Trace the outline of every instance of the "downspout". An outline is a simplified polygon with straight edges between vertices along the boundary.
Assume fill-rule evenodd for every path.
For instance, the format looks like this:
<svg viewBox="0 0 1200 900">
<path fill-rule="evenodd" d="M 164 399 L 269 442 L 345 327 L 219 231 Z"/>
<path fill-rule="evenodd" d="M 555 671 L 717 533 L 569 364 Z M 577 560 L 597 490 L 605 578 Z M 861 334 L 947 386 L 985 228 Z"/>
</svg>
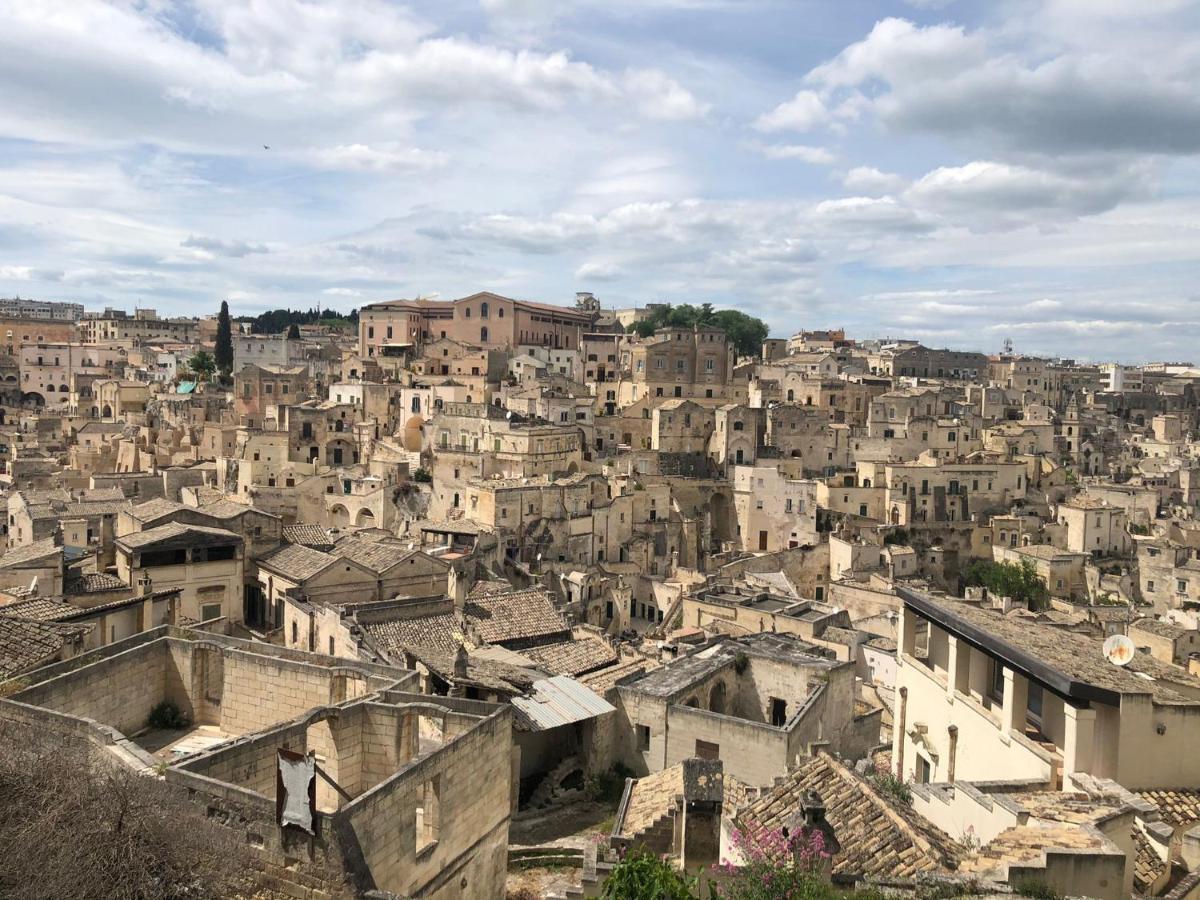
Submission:
<svg viewBox="0 0 1200 900">
<path fill-rule="evenodd" d="M 898 753 L 895 761 L 896 777 L 903 781 L 904 766 L 904 746 L 906 730 L 906 718 L 908 690 L 907 686 L 902 686 L 899 690 L 900 697 L 898 726 L 899 730 Z"/>
</svg>

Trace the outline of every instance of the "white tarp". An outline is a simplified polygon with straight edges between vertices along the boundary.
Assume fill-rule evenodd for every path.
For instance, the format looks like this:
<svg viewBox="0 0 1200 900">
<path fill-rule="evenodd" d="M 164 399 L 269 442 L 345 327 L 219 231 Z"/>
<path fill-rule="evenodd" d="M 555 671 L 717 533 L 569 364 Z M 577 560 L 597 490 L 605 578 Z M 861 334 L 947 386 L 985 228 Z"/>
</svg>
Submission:
<svg viewBox="0 0 1200 900">
<path fill-rule="evenodd" d="M 312 814 L 309 799 L 309 787 L 315 777 L 315 757 L 309 756 L 294 760 L 287 759 L 280 755 L 278 762 L 284 794 L 280 825 L 296 825 L 312 835 L 313 831 Z"/>
</svg>

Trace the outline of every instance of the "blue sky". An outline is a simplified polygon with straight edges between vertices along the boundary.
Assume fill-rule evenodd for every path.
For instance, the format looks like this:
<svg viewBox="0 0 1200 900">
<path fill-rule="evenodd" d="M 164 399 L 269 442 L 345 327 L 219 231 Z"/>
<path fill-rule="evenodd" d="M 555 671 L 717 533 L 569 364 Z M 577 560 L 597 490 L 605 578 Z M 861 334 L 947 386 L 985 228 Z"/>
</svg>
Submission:
<svg viewBox="0 0 1200 900">
<path fill-rule="evenodd" d="M 1019 350 L 1097 360 L 1192 359 L 1200 330 L 1200 205 L 1196 188 L 1200 143 L 1200 12 L 1185 0 L 948 0 L 896 2 L 773 0 L 445 0 L 438 2 L 255 0 L 74 0 L 70 3 L 0 2 L 0 293 L 201 314 L 229 298 L 236 312 L 317 304 L 342 308 L 396 296 L 461 296 L 482 289 L 556 303 L 590 289 L 608 305 L 707 301 L 761 315 L 780 337 L 802 328 L 844 326 L 857 336 L 911 336 L 935 344 L 995 351 L 1010 337 Z"/>
</svg>

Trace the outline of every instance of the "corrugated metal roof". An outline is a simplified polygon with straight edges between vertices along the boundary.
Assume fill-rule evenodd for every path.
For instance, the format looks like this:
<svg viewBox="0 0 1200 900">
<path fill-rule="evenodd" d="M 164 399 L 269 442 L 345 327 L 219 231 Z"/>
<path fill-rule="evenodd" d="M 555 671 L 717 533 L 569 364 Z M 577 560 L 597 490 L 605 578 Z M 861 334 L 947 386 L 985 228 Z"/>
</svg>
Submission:
<svg viewBox="0 0 1200 900">
<path fill-rule="evenodd" d="M 545 730 L 585 720 L 615 711 L 613 706 L 576 680 L 566 676 L 556 676 L 551 678 L 535 681 L 529 695 L 514 697 L 511 702 L 529 722 L 534 730 Z"/>
</svg>

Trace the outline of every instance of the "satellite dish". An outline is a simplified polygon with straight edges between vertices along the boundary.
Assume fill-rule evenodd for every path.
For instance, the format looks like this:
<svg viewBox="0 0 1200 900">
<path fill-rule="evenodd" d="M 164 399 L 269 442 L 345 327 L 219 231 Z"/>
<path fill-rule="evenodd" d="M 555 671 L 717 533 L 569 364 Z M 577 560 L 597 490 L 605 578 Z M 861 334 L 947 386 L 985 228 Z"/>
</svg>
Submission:
<svg viewBox="0 0 1200 900">
<path fill-rule="evenodd" d="M 1114 634 L 1107 638 L 1103 645 L 1103 652 L 1106 659 L 1111 663 L 1117 666 L 1124 666 L 1132 660 L 1136 651 L 1133 641 L 1127 636 L 1120 634 Z"/>
</svg>

